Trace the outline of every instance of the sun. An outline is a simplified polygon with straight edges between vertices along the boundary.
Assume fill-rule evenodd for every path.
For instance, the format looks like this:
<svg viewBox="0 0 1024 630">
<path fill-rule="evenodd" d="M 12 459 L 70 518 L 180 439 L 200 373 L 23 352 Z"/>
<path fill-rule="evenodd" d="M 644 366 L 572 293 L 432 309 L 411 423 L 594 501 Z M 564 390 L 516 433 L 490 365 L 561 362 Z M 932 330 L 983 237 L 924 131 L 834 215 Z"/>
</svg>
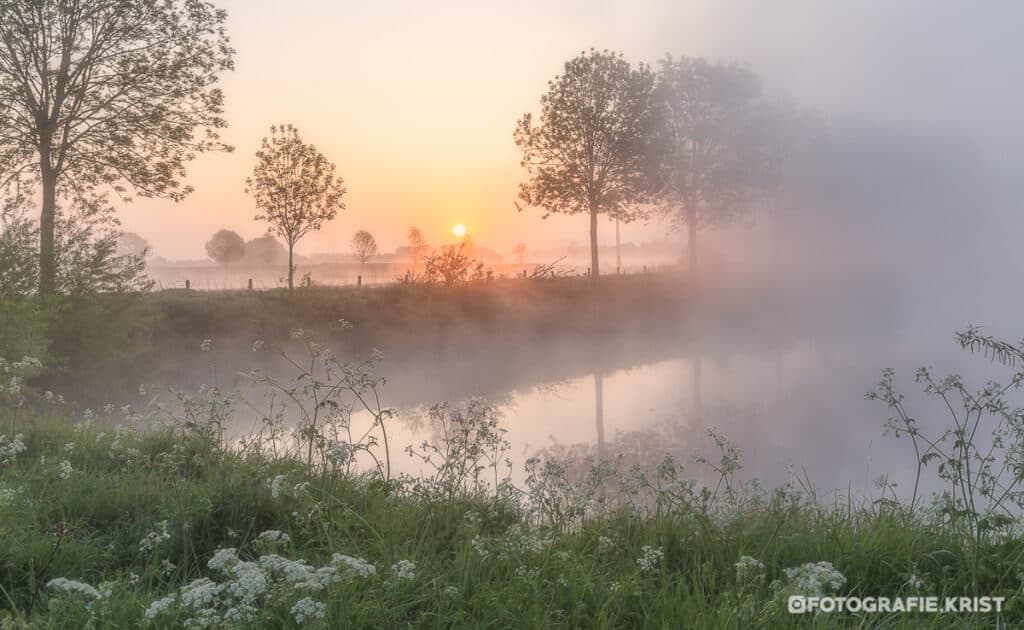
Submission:
<svg viewBox="0 0 1024 630">
<path fill-rule="evenodd" d="M 452 229 L 452 233 L 457 237 L 461 238 L 465 236 L 467 232 L 466 227 L 462 224 L 455 224 Z"/>
</svg>

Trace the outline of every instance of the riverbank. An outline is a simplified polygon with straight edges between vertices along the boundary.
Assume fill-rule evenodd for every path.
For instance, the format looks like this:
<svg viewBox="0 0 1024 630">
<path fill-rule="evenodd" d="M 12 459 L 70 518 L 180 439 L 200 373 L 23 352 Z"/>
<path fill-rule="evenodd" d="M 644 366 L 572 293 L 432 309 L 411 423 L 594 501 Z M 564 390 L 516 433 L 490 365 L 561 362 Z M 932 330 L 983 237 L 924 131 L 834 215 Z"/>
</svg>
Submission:
<svg viewBox="0 0 1024 630">
<path fill-rule="evenodd" d="M 700 490 L 674 483 L 666 466 L 649 471 L 648 486 L 636 486 L 634 509 L 621 502 L 626 472 L 576 477 L 562 469 L 541 467 L 524 488 L 474 491 L 452 479 L 434 484 L 362 475 L 338 465 L 310 468 L 298 451 L 276 453 L 264 448 L 226 449 L 201 426 L 135 430 L 100 413 L 88 421 L 66 417 L 58 407 L 22 416 L 17 438 L 4 437 L 0 470 L 0 607 L 9 627 L 253 627 L 693 627 L 831 627 L 946 628 L 995 626 L 996 614 L 850 614 L 791 615 L 785 610 L 788 595 L 933 596 L 1007 596 L 999 623 L 1008 628 L 1022 621 L 1019 568 L 1024 542 L 1013 537 L 970 546 L 948 527 L 886 504 L 817 504 L 793 488 L 766 495 L 742 488 Z"/>
</svg>

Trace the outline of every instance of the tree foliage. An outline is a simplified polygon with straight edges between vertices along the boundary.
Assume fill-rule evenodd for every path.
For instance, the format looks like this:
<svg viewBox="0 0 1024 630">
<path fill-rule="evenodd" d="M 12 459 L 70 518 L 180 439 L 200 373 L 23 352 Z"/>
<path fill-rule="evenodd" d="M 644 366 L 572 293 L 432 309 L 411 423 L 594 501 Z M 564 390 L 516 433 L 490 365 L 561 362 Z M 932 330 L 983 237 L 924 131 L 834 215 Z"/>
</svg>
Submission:
<svg viewBox="0 0 1024 630">
<path fill-rule="evenodd" d="M 288 287 L 294 289 L 294 248 L 296 243 L 310 232 L 319 230 L 324 223 L 334 219 L 339 211 L 345 208 L 342 199 L 346 192 L 343 179 L 336 174 L 336 167 L 311 144 L 303 142 L 297 129 L 291 125 L 271 127 L 271 135 L 264 138 L 256 155 L 256 165 L 252 176 L 246 180 L 246 191 L 254 197 L 258 211 L 255 220 L 268 222 L 272 230 L 285 240 L 289 254 Z"/>
<path fill-rule="evenodd" d="M 42 197 L 39 227 L 39 290 L 44 294 L 54 291 L 57 271 L 55 233 L 59 205 L 97 207 L 112 192 L 126 202 L 134 194 L 180 200 L 192 190 L 181 184 L 186 164 L 202 151 L 227 149 L 216 132 L 227 124 L 222 117 L 223 96 L 218 86 L 218 74 L 232 68 L 233 53 L 224 29 L 225 12 L 202 0 L 0 0 L 0 188 L 8 208 Z"/>
<path fill-rule="evenodd" d="M 426 258 L 424 262 L 424 273 L 416 279 L 429 284 L 438 284 L 450 286 L 466 282 L 481 280 L 489 276 L 489 272 L 485 270 L 483 262 L 474 258 L 470 255 L 471 245 L 465 240 L 456 245 L 449 245 L 441 247 L 438 251 Z"/>
<path fill-rule="evenodd" d="M 359 230 L 354 235 L 351 242 L 354 253 L 359 260 L 361 264 L 365 264 L 370 257 L 376 255 L 378 248 L 376 240 L 371 233 L 365 230 Z"/>
<path fill-rule="evenodd" d="M 246 256 L 246 244 L 242 237 L 235 232 L 227 229 L 222 229 L 215 233 L 205 245 L 205 249 L 209 257 L 220 264 L 227 264 L 239 261 Z"/>
<path fill-rule="evenodd" d="M 247 262 L 262 265 L 272 265 L 279 264 L 287 260 L 287 249 L 277 238 L 270 234 L 269 234 L 249 240 L 245 245 L 245 258 Z"/>
<path fill-rule="evenodd" d="M 653 156 L 659 167 L 659 182 L 664 211 L 689 230 L 691 266 L 696 262 L 696 234 L 699 226 L 724 221 L 743 208 L 762 168 L 756 120 L 752 115 L 752 104 L 760 93 L 759 81 L 751 71 L 735 66 L 710 63 L 702 59 L 674 58 L 668 56 L 660 62 L 655 97 L 658 110 L 657 139 Z"/>
<path fill-rule="evenodd" d="M 140 235 L 134 232 L 127 232 L 123 231 L 118 234 L 117 243 L 117 252 L 119 256 L 133 256 L 143 258 L 147 257 L 151 249 L 149 242 Z"/>
<path fill-rule="evenodd" d="M 428 250 L 429 246 L 425 237 L 420 229 L 416 227 L 410 227 L 407 233 L 407 238 L 413 259 L 413 267 L 416 267 L 421 256 Z"/>
<path fill-rule="evenodd" d="M 124 233 L 118 229 L 118 223 L 107 206 L 84 203 L 58 213 L 55 234 L 55 291 L 63 295 L 78 296 L 109 292 L 136 292 L 149 290 L 153 283 L 145 277 L 145 260 L 143 256 L 121 251 L 120 242 Z M 38 224 L 21 211 L 16 211 L 0 221 L 0 299 L 26 297 L 35 294 L 38 286 L 39 267 L 36 251 L 39 229 Z"/>
<path fill-rule="evenodd" d="M 522 166 L 527 169 L 529 179 L 520 187 L 520 198 L 527 204 L 545 209 L 547 213 L 589 214 L 592 269 L 593 277 L 599 276 L 597 236 L 597 216 L 604 213 L 628 221 L 638 216 L 638 205 L 649 200 L 648 157 L 647 144 L 653 129 L 654 118 L 651 99 L 654 87 L 654 74 L 646 65 L 634 67 L 618 53 L 591 49 L 568 61 L 562 73 L 549 82 L 547 91 L 541 98 L 541 112 L 538 124 L 529 113 L 520 118 L 513 137 L 522 154 Z"/>
</svg>

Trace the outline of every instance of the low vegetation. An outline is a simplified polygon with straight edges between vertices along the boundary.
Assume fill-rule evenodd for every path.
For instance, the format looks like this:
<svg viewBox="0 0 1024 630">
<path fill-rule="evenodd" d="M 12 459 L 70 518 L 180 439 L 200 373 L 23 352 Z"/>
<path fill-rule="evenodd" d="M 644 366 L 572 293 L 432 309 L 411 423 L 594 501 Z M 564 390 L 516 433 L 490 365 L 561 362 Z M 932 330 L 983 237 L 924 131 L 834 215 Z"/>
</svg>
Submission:
<svg viewBox="0 0 1024 630">
<path fill-rule="evenodd" d="M 295 377 L 282 382 L 254 370 L 249 379 L 265 388 L 270 404 L 257 431 L 240 439 L 224 430 L 241 406 L 231 393 L 208 387 L 193 395 L 139 389 L 139 405 L 79 412 L 59 396 L 26 386 L 41 367 L 38 361 L 4 362 L 0 402 L 5 412 L 0 448 L 0 587 L 4 627 L 639 627 L 848 627 L 947 628 L 1022 623 L 1022 537 L 1011 519 L 992 519 L 992 514 L 1015 509 L 1011 500 L 962 502 L 955 493 L 968 481 L 948 468 L 967 469 L 978 453 L 1000 462 L 1018 452 L 1016 437 L 991 450 L 960 439 L 929 441 L 947 457 L 939 475 L 953 493 L 939 493 L 931 510 L 898 499 L 823 501 L 808 482 L 770 492 L 740 481 L 741 452 L 721 437 L 710 433 L 716 456 L 699 458 L 717 475 L 706 488 L 689 481 L 692 472 L 670 459 L 627 468 L 620 460 L 529 459 L 522 475 L 512 475 L 499 411 L 483 400 L 434 407 L 430 413 L 431 438 L 404 454 L 391 452 L 387 435 L 393 412 L 379 401 L 376 360 L 345 362 L 304 331 L 292 331 L 292 341 L 306 353 L 294 359 Z M 788 595 L 959 596 L 982 594 L 1007 598 L 1002 614 L 788 614 Z M 991 427 L 1001 435 L 1022 416 L 994 398 L 1024 382 L 1016 368 L 1009 388 L 986 386 L 987 399 L 965 394 L 972 437 Z M 960 337 L 964 347 L 988 351 L 1010 365 L 1024 350 L 969 331 Z M 417 458 L 426 473 L 415 478 L 393 473 L 392 462 L 402 456 Z M 1019 483 L 992 466 L 983 478 L 1012 492 Z M 904 405 L 888 374 L 880 390 L 882 401 Z M 926 475 L 936 461 L 916 451 Z M 279 350 L 257 339 L 253 353 Z"/>
</svg>

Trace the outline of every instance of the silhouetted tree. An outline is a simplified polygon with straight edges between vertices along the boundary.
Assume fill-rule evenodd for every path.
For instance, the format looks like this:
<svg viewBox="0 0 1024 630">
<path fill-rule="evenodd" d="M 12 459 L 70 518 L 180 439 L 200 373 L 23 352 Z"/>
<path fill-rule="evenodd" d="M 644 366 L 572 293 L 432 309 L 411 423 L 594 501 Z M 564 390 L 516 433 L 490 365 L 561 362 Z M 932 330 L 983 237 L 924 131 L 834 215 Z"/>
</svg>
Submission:
<svg viewBox="0 0 1024 630">
<path fill-rule="evenodd" d="M 407 233 L 407 238 L 413 258 L 413 269 L 416 269 L 420 256 L 425 252 L 428 247 L 427 242 L 421 230 L 416 227 L 410 227 Z"/>
<path fill-rule="evenodd" d="M 227 124 L 221 116 L 223 97 L 217 86 L 219 72 L 232 68 L 232 52 L 224 28 L 226 13 L 203 0 L 168 0 L 140 2 L 136 0 L 0 0 L 0 188 L 9 206 L 25 204 L 39 194 L 42 201 L 39 220 L 39 293 L 50 294 L 55 290 L 56 274 L 55 230 L 61 201 L 81 209 L 86 202 L 95 209 L 111 192 L 128 202 L 130 189 L 140 196 L 180 199 L 192 191 L 179 183 L 185 173 L 184 165 L 201 151 L 226 149 L 215 132 Z"/>
<path fill-rule="evenodd" d="M 527 204 L 544 208 L 549 213 L 587 213 L 590 218 L 591 274 L 595 279 L 599 274 L 597 234 L 598 216 L 604 213 L 628 221 L 638 216 L 637 206 L 648 199 L 647 144 L 653 121 L 651 96 L 654 86 L 654 74 L 644 65 L 634 67 L 618 53 L 591 50 L 567 62 L 563 73 L 549 82 L 548 90 L 541 98 L 541 112 L 539 126 L 528 113 L 518 123 L 513 137 L 523 154 L 522 163 L 531 178 L 521 185 L 520 198 Z"/>
<path fill-rule="evenodd" d="M 117 256 L 130 256 L 140 258 L 144 258 L 150 253 L 150 244 L 142 237 L 138 234 L 133 232 L 121 232 L 117 237 Z"/>
<path fill-rule="evenodd" d="M 512 251 L 516 258 L 518 264 L 520 265 L 524 264 L 528 249 L 526 244 L 522 243 L 519 243 L 514 246 Z"/>
<path fill-rule="evenodd" d="M 336 168 L 312 145 L 303 142 L 296 128 L 291 125 L 271 127 L 271 135 L 264 139 L 256 155 L 257 163 L 252 176 L 246 180 L 246 191 L 254 196 L 258 213 L 254 219 L 268 222 L 273 230 L 284 239 L 288 249 L 288 290 L 294 289 L 294 248 L 296 243 L 309 232 L 319 230 L 325 222 L 333 220 L 339 211 L 345 208 L 342 198 L 346 192 L 341 177 L 335 175 Z"/>
<path fill-rule="evenodd" d="M 750 106 L 759 95 L 760 87 L 757 77 L 750 71 L 734 66 L 709 63 L 701 59 L 674 59 L 670 55 L 660 62 L 656 92 L 659 118 L 655 160 L 660 164 L 661 191 L 665 202 L 662 209 L 680 224 L 687 226 L 690 269 L 697 265 L 697 231 L 699 226 L 729 220 L 741 207 L 754 182 L 753 177 L 757 168 L 751 161 L 758 158 L 757 149 L 749 143 L 754 139 Z"/>
<path fill-rule="evenodd" d="M 424 260 L 424 273 L 415 279 L 430 284 L 441 284 L 449 286 L 465 282 L 481 280 L 489 276 L 490 272 L 485 270 L 483 262 L 475 259 L 471 256 L 472 246 L 468 239 L 456 245 L 447 245 L 440 248 Z"/>
<path fill-rule="evenodd" d="M 375 239 L 371 233 L 365 230 L 360 230 L 355 233 L 351 242 L 354 253 L 359 260 L 361 264 L 365 264 L 370 257 L 376 255 L 377 251 L 377 244 Z"/>
<path fill-rule="evenodd" d="M 254 263 L 264 265 L 270 265 L 277 264 L 287 259 L 287 251 L 284 245 L 276 238 L 270 234 L 252 239 L 245 244 L 245 259 Z"/>
<path fill-rule="evenodd" d="M 209 257 L 220 264 L 227 264 L 241 260 L 246 254 L 246 245 L 242 237 L 235 232 L 227 229 L 222 229 L 215 233 L 205 245 L 205 249 Z"/>
</svg>

